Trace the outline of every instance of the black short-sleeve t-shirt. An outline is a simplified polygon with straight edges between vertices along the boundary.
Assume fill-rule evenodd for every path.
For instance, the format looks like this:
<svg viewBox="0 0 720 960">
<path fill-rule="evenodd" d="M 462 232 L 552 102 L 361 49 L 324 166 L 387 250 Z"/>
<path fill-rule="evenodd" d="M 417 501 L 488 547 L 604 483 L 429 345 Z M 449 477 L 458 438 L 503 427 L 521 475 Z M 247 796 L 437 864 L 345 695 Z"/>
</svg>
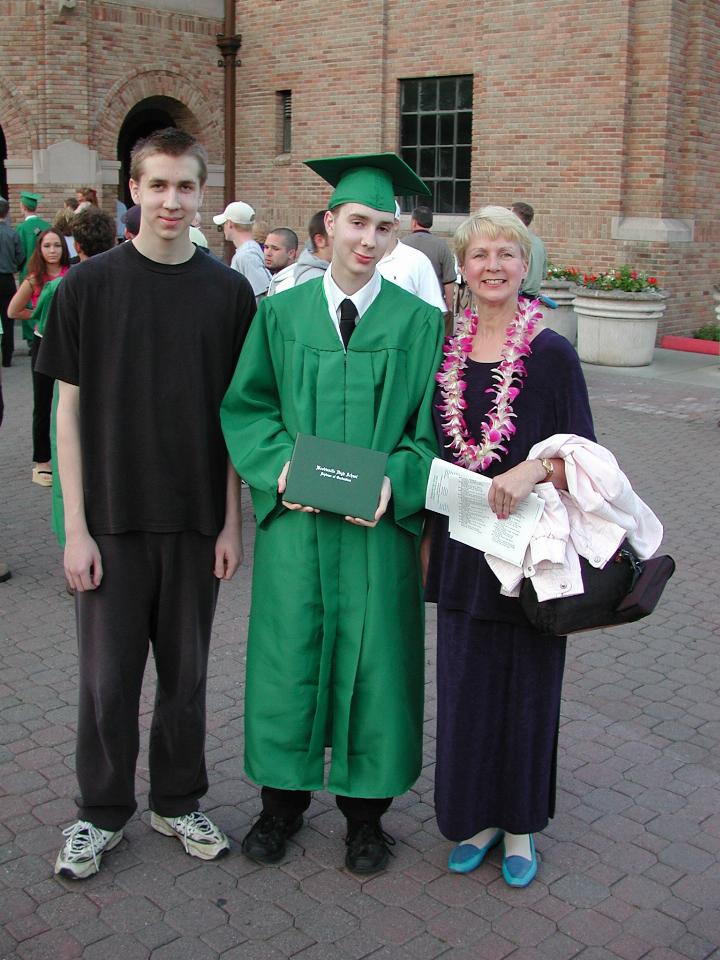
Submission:
<svg viewBox="0 0 720 960">
<path fill-rule="evenodd" d="M 247 329 L 255 310 L 255 298 L 245 278 L 199 249 L 185 264 L 163 264 L 145 258 L 130 241 L 71 268 L 56 292 L 37 361 L 38 371 L 79 387 L 81 451 L 85 508 L 90 534 L 116 534 L 130 531 L 167 532 L 191 530 L 215 536 L 224 523 L 227 455 L 219 420 L 219 407 L 234 371 Z"/>
</svg>

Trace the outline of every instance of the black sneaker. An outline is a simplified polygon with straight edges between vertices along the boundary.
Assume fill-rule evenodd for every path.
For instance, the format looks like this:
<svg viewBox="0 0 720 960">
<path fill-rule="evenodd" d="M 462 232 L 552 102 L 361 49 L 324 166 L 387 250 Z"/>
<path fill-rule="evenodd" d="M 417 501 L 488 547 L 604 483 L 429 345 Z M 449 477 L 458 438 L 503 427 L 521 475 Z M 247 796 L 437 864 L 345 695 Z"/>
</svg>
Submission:
<svg viewBox="0 0 720 960">
<path fill-rule="evenodd" d="M 395 846 L 395 840 L 388 834 L 383 831 L 379 821 L 356 821 L 348 820 L 348 832 L 346 838 L 347 851 L 345 861 L 346 867 L 351 871 L 358 874 L 370 874 L 384 869 L 391 854 L 389 846 Z"/>
<path fill-rule="evenodd" d="M 242 852 L 251 859 L 261 863 L 276 863 L 284 857 L 286 850 L 286 840 L 297 832 L 303 826 L 303 818 L 301 814 L 293 818 L 279 817 L 263 812 L 243 840 L 241 846 Z"/>
</svg>

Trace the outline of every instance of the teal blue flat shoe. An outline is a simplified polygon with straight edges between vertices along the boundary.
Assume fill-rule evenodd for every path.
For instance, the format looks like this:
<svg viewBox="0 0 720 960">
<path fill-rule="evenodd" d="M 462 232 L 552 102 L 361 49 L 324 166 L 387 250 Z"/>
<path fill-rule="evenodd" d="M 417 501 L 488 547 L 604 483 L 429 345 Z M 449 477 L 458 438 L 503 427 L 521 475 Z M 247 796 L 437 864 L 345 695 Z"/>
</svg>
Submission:
<svg viewBox="0 0 720 960">
<path fill-rule="evenodd" d="M 488 843 L 481 848 L 469 843 L 458 844 L 450 854 L 448 861 L 448 867 L 450 871 L 461 873 L 468 873 L 480 866 L 488 852 L 498 844 L 503 838 L 504 834 L 503 830 L 498 830 Z"/>
<path fill-rule="evenodd" d="M 517 855 L 507 856 L 503 845 L 503 852 L 502 871 L 503 877 L 509 886 L 522 888 L 528 886 L 537 874 L 537 861 L 533 836 L 530 835 L 531 860 Z"/>
</svg>

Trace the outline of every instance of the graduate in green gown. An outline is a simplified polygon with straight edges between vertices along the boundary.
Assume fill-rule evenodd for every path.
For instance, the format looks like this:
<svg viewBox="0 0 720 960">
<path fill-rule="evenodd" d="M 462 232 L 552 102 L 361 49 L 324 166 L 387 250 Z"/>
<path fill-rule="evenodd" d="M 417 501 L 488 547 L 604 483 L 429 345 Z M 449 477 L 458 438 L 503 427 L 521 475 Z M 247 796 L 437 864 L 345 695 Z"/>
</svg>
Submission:
<svg viewBox="0 0 720 960">
<path fill-rule="evenodd" d="M 300 827 L 311 791 L 324 788 L 325 749 L 330 747 L 327 785 L 348 820 L 346 866 L 357 872 L 372 872 L 386 865 L 390 840 L 379 821 L 393 798 L 410 788 L 421 771 L 424 674 L 424 613 L 418 556 L 427 478 L 436 448 L 430 406 L 441 355 L 443 324 L 441 312 L 381 277 L 375 268 L 391 237 L 396 194 L 427 194 L 427 188 L 394 153 L 307 162 L 335 187 L 326 216 L 326 228 L 333 241 L 333 259 L 325 276 L 264 300 L 253 323 L 221 411 L 223 431 L 234 466 L 250 486 L 257 524 L 248 647 L 245 729 L 245 770 L 262 787 L 263 813 L 243 842 L 244 853 L 263 863 L 282 859 L 286 839 Z M 298 432 L 387 452 L 387 473 L 374 521 L 318 512 L 305 505 L 283 503 L 285 475 Z"/>
<path fill-rule="evenodd" d="M 20 206 L 24 219 L 15 226 L 15 230 L 20 239 L 25 257 L 24 262 L 18 277 L 21 282 L 25 279 L 30 259 L 35 249 L 39 235 L 51 226 L 48 222 L 38 216 L 35 212 L 39 201 L 43 198 L 39 195 L 28 191 L 21 191 L 20 196 Z M 28 344 L 32 343 L 34 326 L 30 320 L 22 320 L 22 335 Z"/>
</svg>

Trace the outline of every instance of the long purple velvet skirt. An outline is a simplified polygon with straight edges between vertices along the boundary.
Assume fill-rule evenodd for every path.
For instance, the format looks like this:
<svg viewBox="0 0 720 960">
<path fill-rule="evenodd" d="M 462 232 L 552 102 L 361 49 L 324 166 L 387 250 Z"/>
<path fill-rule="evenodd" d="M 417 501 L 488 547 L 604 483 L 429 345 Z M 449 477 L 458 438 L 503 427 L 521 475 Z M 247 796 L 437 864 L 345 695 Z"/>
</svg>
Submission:
<svg viewBox="0 0 720 960">
<path fill-rule="evenodd" d="M 566 638 L 540 634 L 531 628 L 515 624 L 476 620 L 465 612 L 438 608 L 437 673 L 437 754 L 435 788 L 436 815 L 441 832 L 451 840 L 461 841 L 490 826 L 519 834 L 541 831 L 554 814 L 558 728 Z"/>
</svg>

